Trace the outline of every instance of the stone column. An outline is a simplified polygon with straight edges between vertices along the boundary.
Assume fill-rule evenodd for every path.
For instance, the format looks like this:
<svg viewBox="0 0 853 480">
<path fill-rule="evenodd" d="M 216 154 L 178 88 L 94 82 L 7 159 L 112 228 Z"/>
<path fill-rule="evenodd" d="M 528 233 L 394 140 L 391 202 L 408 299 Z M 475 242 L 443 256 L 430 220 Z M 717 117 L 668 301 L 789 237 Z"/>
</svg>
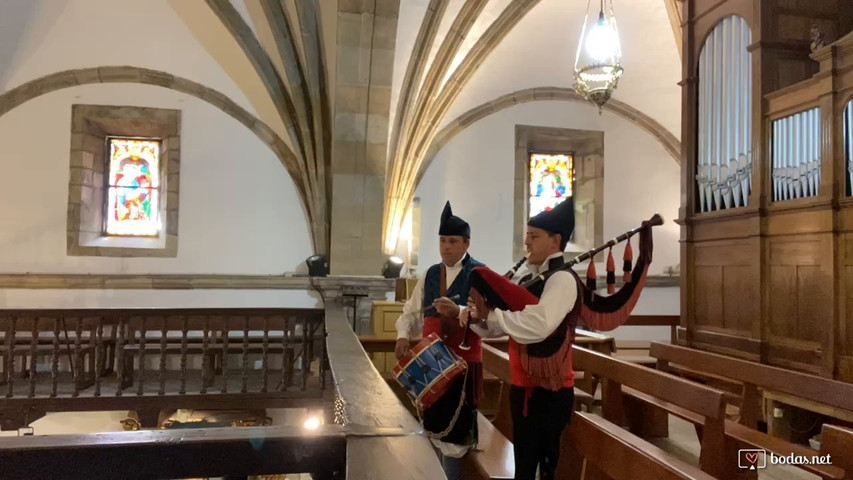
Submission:
<svg viewBox="0 0 853 480">
<path fill-rule="evenodd" d="M 338 26 L 332 164 L 333 194 L 332 198 L 330 267 L 332 275 L 379 275 L 384 261 L 381 246 L 383 209 L 385 197 L 385 172 L 391 89 L 399 0 L 340 0 L 338 4 Z"/>
</svg>

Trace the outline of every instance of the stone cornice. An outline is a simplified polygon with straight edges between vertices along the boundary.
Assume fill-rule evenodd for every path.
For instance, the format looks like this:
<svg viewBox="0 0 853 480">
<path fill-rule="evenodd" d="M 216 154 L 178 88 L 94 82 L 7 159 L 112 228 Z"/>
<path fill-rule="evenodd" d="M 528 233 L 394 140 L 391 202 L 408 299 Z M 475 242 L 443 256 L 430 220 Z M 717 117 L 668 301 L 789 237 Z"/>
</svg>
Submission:
<svg viewBox="0 0 853 480">
<path fill-rule="evenodd" d="M 210 289 L 233 290 L 309 290 L 316 287 L 329 291 L 356 289 L 382 290 L 391 291 L 394 287 L 395 280 L 369 276 L 340 276 L 320 277 L 269 275 L 176 275 L 170 274 L 156 275 L 40 274 L 0 274 L 0 289 L 126 289 L 199 290 Z M 646 287 L 656 288 L 665 287 L 677 287 L 681 284 L 678 276 L 650 276 L 646 280 Z M 606 285 L 605 277 L 599 277 L 596 282 L 600 288 Z M 617 280 L 617 288 L 622 285 L 621 280 Z"/>
</svg>

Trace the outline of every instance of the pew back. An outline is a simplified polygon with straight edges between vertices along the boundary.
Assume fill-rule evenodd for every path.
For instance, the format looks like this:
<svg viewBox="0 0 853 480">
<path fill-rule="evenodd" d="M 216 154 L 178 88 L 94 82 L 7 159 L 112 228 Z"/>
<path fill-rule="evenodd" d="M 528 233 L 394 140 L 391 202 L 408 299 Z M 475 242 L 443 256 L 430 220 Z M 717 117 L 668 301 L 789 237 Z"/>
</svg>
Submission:
<svg viewBox="0 0 853 480">
<path fill-rule="evenodd" d="M 556 477 L 574 480 L 585 478 L 611 478 L 615 480 L 663 480 L 686 479 L 709 480 L 713 477 L 695 467 L 678 460 L 662 450 L 605 419 L 588 413 L 576 412 L 562 439 L 561 456 Z M 483 368 L 505 382 L 510 383 L 508 354 L 486 343 L 483 347 Z M 512 438 L 511 425 L 508 402 L 502 402 L 501 409 L 494 427 L 508 438 Z"/>
<path fill-rule="evenodd" d="M 691 382 L 672 375 L 666 374 L 579 347 L 573 347 L 573 366 L 578 369 L 593 373 L 613 382 L 635 389 L 687 409 L 706 418 L 723 419 L 725 406 L 724 394 L 718 390 Z"/>
<path fill-rule="evenodd" d="M 826 405 L 832 408 L 844 410 L 853 415 L 853 384 L 829 379 L 813 375 L 699 350 L 652 341 L 650 348 L 650 355 L 658 359 L 664 367 L 668 363 L 675 364 L 702 371 L 709 371 L 715 374 L 768 390 L 772 390 Z"/>
</svg>

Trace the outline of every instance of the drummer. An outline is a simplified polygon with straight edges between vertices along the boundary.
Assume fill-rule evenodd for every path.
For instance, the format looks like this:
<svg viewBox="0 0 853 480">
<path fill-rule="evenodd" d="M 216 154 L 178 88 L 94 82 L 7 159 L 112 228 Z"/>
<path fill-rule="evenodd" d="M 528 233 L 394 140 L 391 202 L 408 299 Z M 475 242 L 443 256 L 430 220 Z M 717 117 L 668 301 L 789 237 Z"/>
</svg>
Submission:
<svg viewBox="0 0 853 480">
<path fill-rule="evenodd" d="M 467 254 L 470 243 L 470 226 L 462 219 L 453 215 L 449 200 L 443 209 L 439 230 L 441 263 L 432 266 L 420 277 L 412 294 L 404 306 L 402 314 L 396 322 L 397 336 L 395 355 L 398 360 L 410 349 L 415 338 L 435 333 L 468 364 L 467 377 L 461 377 L 448 388 L 447 392 L 423 412 L 424 427 L 430 434 L 431 441 L 437 449 L 448 480 L 462 479 L 462 458 L 478 441 L 476 406 L 482 395 L 482 359 L 481 338 L 473 333 L 467 334 L 468 351 L 459 347 L 466 338 L 466 330 L 460 326 L 459 317 L 466 304 L 469 290 L 468 277 L 474 267 L 484 265 Z M 463 390 L 465 395 L 464 404 L 459 408 Z M 453 419 L 458 408 L 459 413 L 454 424 Z"/>
</svg>

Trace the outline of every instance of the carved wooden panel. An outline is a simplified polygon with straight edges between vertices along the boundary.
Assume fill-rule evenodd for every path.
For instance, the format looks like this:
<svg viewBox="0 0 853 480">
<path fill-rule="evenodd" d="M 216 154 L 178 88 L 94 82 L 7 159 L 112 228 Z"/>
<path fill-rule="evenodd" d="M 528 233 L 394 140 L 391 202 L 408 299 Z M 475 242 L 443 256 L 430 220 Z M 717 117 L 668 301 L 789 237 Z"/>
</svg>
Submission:
<svg viewBox="0 0 853 480">
<path fill-rule="evenodd" d="M 840 316 L 839 335 L 842 343 L 841 354 L 849 356 L 853 359 L 853 234 L 844 234 L 841 238 L 841 252 L 842 257 L 841 262 L 842 267 L 841 276 L 841 283 L 840 287 L 842 307 L 842 315 Z M 853 374 L 853 368 L 850 373 Z"/>
<path fill-rule="evenodd" d="M 768 340 L 767 351 L 767 363 L 772 365 L 819 374 L 823 373 L 822 368 L 822 364 L 824 360 L 824 350 L 821 349 L 821 344 L 814 342 L 809 342 L 772 337 Z"/>
<path fill-rule="evenodd" d="M 766 77 L 767 85 L 773 90 L 780 89 L 806 79 L 818 72 L 817 64 L 809 58 L 812 27 L 818 28 L 827 44 L 839 39 L 839 2 L 835 0 L 816 0 L 805 2 L 787 0 L 765 1 L 761 3 L 762 15 L 769 20 L 762 32 L 763 51 L 768 55 L 767 71 L 763 72 Z"/>
<path fill-rule="evenodd" d="M 768 361 L 775 364 L 813 371 L 820 369 L 824 353 L 828 351 L 833 327 L 833 313 L 831 264 L 832 260 L 831 235 L 815 234 L 792 237 L 777 237 L 769 239 L 770 261 L 769 295 L 770 314 L 766 324 L 769 344 Z"/>
<path fill-rule="evenodd" d="M 758 260 L 756 257 L 757 243 L 754 239 L 703 242 L 694 246 L 695 252 L 694 287 L 693 296 L 695 325 L 735 331 L 744 336 L 749 336 L 752 320 L 760 315 L 760 302 L 755 301 L 759 296 Z"/>
<path fill-rule="evenodd" d="M 759 304 L 756 300 L 759 294 L 757 268 L 756 266 L 724 266 L 723 271 L 723 297 L 724 301 L 723 316 L 723 328 L 743 332 L 748 336 L 751 329 L 752 320 L 759 315 Z"/>
<path fill-rule="evenodd" d="M 796 288 L 797 284 L 796 277 L 796 266 L 786 265 L 782 266 L 770 266 L 770 313 L 769 330 L 771 334 L 786 338 L 793 336 L 796 330 L 796 321 L 797 303 Z"/>
<path fill-rule="evenodd" d="M 697 265 L 695 269 L 694 308 L 694 313 L 695 325 L 707 326 L 709 325 L 722 327 L 723 302 L 722 273 L 722 266 L 701 266 Z"/>
<path fill-rule="evenodd" d="M 853 356 L 841 356 L 839 358 L 837 379 L 843 381 L 849 382 L 853 382 Z"/>
</svg>

